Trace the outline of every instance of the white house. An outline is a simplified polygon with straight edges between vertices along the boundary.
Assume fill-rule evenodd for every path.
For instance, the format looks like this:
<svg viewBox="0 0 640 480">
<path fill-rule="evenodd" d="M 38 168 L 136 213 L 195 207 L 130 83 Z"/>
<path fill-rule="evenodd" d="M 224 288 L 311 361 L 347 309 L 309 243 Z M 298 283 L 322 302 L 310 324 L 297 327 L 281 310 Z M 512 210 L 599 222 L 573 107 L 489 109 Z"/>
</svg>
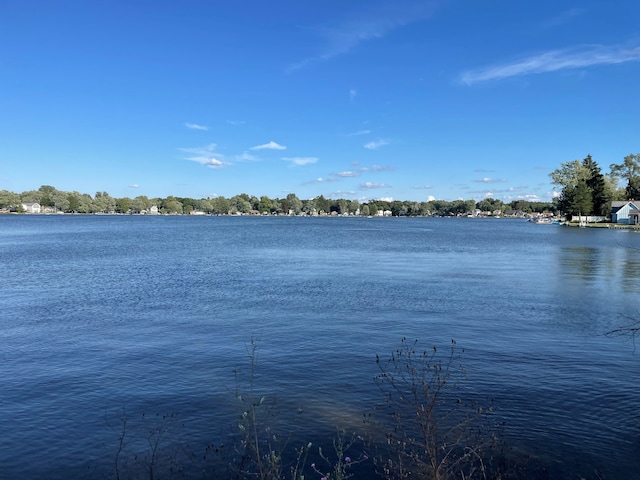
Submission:
<svg viewBox="0 0 640 480">
<path fill-rule="evenodd" d="M 639 210 L 638 206 L 632 201 L 613 201 L 611 207 L 611 217 L 612 223 L 626 224 L 630 224 L 630 219 L 629 215 L 631 211 L 635 210 L 635 211 Z"/>
<path fill-rule="evenodd" d="M 24 209 L 25 213 L 33 213 L 37 214 L 41 213 L 41 205 L 38 203 L 22 203 L 22 208 Z"/>
<path fill-rule="evenodd" d="M 640 210 L 636 210 L 632 209 L 629 212 L 629 217 L 628 224 L 633 225 L 640 225 Z"/>
</svg>

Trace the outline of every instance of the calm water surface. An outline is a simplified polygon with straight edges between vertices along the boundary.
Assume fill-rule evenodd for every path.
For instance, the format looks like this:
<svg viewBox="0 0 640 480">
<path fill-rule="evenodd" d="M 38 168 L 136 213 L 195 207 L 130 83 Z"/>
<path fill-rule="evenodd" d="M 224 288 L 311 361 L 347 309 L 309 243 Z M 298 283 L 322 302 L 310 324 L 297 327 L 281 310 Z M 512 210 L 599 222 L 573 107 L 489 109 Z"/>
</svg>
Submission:
<svg viewBox="0 0 640 480">
<path fill-rule="evenodd" d="M 35 216 L 0 216 L 0 426 L 0 478 L 65 478 L 100 471 L 99 465 L 113 461 L 123 408 L 129 418 L 178 412 L 193 449 L 220 439 L 233 422 L 234 368 L 247 366 L 247 347 L 252 338 L 259 339 L 257 388 L 275 398 L 281 407 L 304 410 L 289 427 L 302 426 L 308 433 L 334 432 L 337 425 L 357 428 L 363 413 L 381 400 L 372 378 L 376 374 L 375 355 L 387 357 L 405 335 L 426 345 L 448 345 L 453 338 L 463 348 L 469 395 L 493 397 L 496 415 L 506 422 L 505 439 L 515 450 L 528 453 L 569 479 L 598 470 L 609 479 L 640 479 L 640 358 L 629 339 L 602 335 L 640 317 L 640 235 L 631 232 L 546 226 L 513 220 L 430 219 Z"/>
</svg>

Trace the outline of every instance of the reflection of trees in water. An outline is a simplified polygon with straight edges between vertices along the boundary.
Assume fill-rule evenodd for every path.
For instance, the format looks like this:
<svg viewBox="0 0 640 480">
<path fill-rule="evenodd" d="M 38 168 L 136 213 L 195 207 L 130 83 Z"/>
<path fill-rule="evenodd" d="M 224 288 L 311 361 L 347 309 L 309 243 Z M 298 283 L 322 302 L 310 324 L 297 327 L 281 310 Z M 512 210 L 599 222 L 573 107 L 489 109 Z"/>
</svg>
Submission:
<svg viewBox="0 0 640 480">
<path fill-rule="evenodd" d="M 586 281 L 593 281 L 599 279 L 602 275 L 607 266 L 606 262 L 600 249 L 589 247 L 565 247 L 561 253 L 561 263 L 564 275 Z"/>
<path fill-rule="evenodd" d="M 624 250 L 622 270 L 621 268 L 622 276 L 621 280 L 625 293 L 635 293 L 635 290 L 640 287 L 640 251 L 636 249 L 626 248 Z"/>
<path fill-rule="evenodd" d="M 620 249 L 611 249 L 588 247 L 567 247 L 562 249 L 560 257 L 561 271 L 565 278 L 578 280 L 590 285 L 597 283 L 611 283 L 619 285 L 620 291 L 628 294 L 636 292 L 640 289 L 640 250 L 628 248 Z"/>
</svg>

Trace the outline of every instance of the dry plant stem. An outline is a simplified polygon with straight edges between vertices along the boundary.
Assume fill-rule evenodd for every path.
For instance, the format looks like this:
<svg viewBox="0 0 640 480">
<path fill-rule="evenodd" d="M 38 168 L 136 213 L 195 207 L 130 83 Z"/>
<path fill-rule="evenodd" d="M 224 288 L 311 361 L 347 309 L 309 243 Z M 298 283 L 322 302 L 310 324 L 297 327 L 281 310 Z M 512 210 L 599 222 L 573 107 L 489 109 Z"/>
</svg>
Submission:
<svg viewBox="0 0 640 480">
<path fill-rule="evenodd" d="M 380 371 L 376 378 L 379 387 L 385 396 L 395 425 L 393 432 L 388 434 L 388 444 L 393 454 L 382 463 L 382 474 L 389 479 L 404 478 L 416 476 L 438 480 L 453 478 L 486 478 L 487 472 L 483 458 L 484 451 L 493 441 L 493 437 L 482 438 L 473 435 L 473 427 L 486 412 L 466 405 L 459 399 L 453 398 L 456 376 L 462 376 L 465 372 L 459 365 L 459 355 L 454 340 L 448 354 L 441 359 L 436 348 L 421 351 L 417 351 L 417 341 L 410 343 L 403 337 L 401 346 L 385 364 L 376 358 Z"/>
</svg>

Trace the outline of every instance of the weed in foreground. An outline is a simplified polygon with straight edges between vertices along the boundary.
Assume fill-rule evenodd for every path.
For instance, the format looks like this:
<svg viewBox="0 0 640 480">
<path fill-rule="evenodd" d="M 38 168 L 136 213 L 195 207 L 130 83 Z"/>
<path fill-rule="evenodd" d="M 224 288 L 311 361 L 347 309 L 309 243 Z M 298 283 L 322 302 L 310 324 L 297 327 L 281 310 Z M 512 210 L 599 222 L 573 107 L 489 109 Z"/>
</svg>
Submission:
<svg viewBox="0 0 640 480">
<path fill-rule="evenodd" d="M 436 347 L 420 351 L 417 340 L 411 343 L 404 337 L 400 346 L 386 362 L 376 359 L 380 371 L 374 379 L 385 399 L 385 408 L 392 425 L 391 430 L 387 435 L 387 446 L 376 459 L 378 470 L 383 477 L 390 480 L 417 478 L 444 480 L 456 478 L 467 479 L 501 478 L 491 462 L 499 443 L 497 435 L 487 428 L 487 419 L 491 410 L 469 404 L 455 396 L 457 383 L 464 378 L 465 372 L 460 363 L 461 353 L 453 340 L 448 354 L 440 355 Z"/>
</svg>

